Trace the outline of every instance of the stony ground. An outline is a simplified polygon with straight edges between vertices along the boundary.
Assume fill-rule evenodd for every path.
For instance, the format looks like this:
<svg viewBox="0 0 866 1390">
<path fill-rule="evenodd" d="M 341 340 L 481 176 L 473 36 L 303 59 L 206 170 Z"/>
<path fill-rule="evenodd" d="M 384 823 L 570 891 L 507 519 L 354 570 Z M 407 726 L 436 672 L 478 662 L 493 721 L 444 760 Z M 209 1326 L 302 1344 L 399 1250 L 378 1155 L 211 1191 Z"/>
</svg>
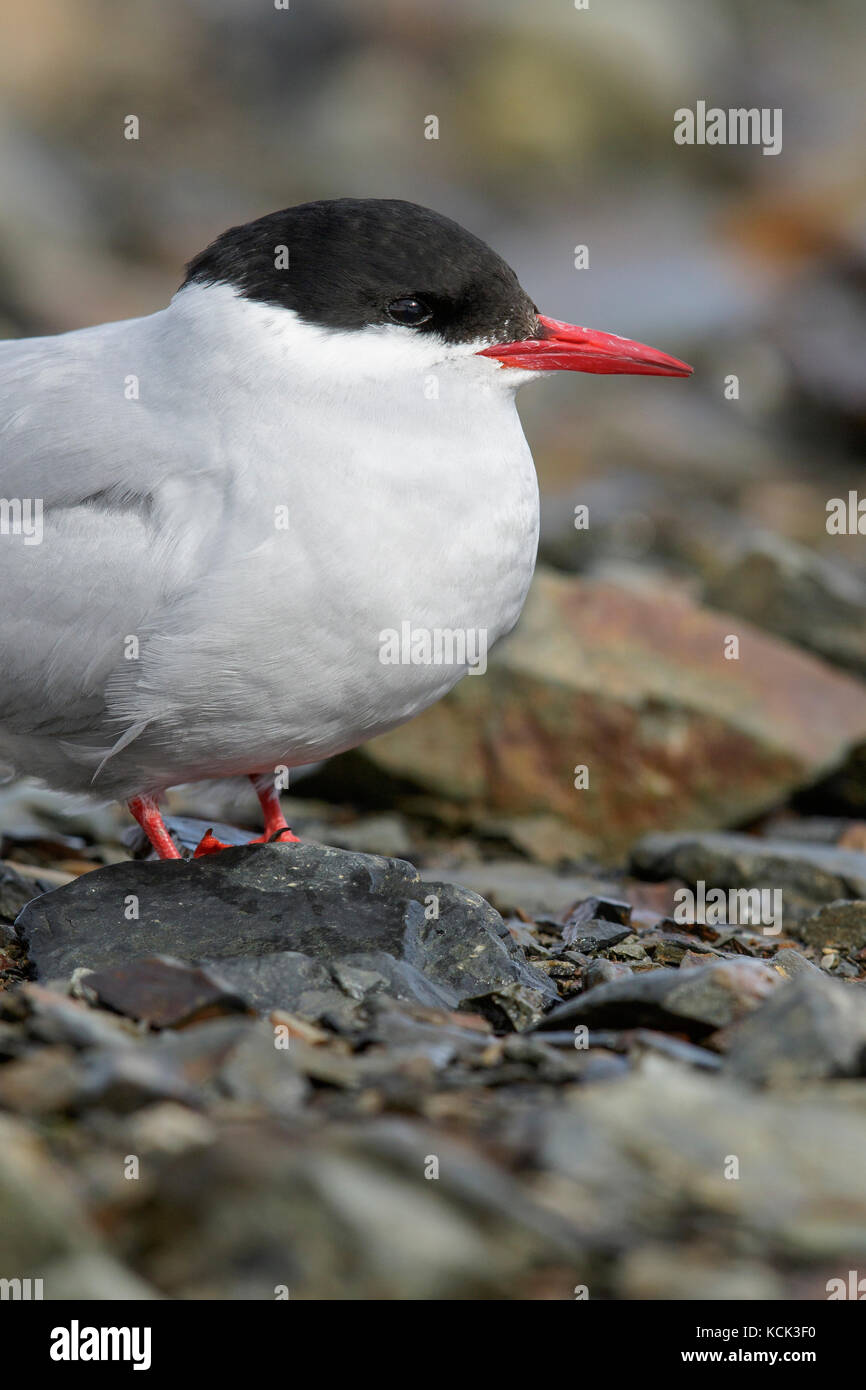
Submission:
<svg viewBox="0 0 866 1390">
<path fill-rule="evenodd" d="M 20 3 L 0 49 L 4 197 L 0 202 L 0 337 L 45 333 L 151 312 L 169 301 L 186 259 L 231 221 L 313 197 L 366 196 L 380 186 L 450 213 L 497 246 L 545 311 L 646 339 L 695 364 L 691 382 L 577 379 L 530 388 L 520 403 L 542 488 L 541 566 L 518 630 L 492 653 L 487 677 L 466 680 L 429 713 L 305 781 L 291 815 L 307 849 L 242 853 L 192 871 L 132 861 L 124 814 L 71 808 L 26 783 L 0 792 L 0 1277 L 44 1277 L 47 1295 L 108 1296 L 495 1298 L 827 1297 L 827 1280 L 866 1274 L 863 950 L 866 946 L 866 500 L 866 323 L 862 130 L 838 113 L 860 80 L 866 8 L 845 2 L 798 7 L 797 23 L 778 24 L 772 7 L 703 0 L 700 23 L 683 23 L 683 6 L 441 5 L 431 26 L 429 4 L 262 7 L 117 0 L 108 61 L 103 6 Z M 786 155 L 681 148 L 671 139 L 671 114 L 692 91 L 711 91 L 723 108 L 741 103 L 744 56 L 768 107 L 785 94 Z M 782 929 L 673 921 L 678 887 L 783 892 Z M 238 788 L 174 795 L 175 829 L 194 844 L 204 816 L 258 829 L 255 804 Z M 425 140 L 420 112 L 443 112 L 442 140 Z M 140 142 L 120 138 L 126 111 L 144 112 Z M 576 272 L 575 241 L 591 247 L 592 272 Z"/>
<path fill-rule="evenodd" d="M 83 835 L 57 834 L 36 795 L 18 817 L 30 827 L 3 840 L 0 1024 L 0 1276 L 43 1277 L 46 1297 L 313 1298 L 827 1298 L 826 1285 L 866 1260 L 866 1005 L 866 828 L 859 821 L 788 817 L 755 833 L 649 836 L 618 869 L 539 864 L 507 843 L 440 835 L 402 813 L 356 815 L 314 799 L 294 804 L 296 827 L 339 843 L 241 847 L 202 861 L 163 865 L 130 859 L 108 820 L 90 820 Z M 674 921 L 677 888 L 702 880 L 718 888 L 775 887 L 784 893 L 784 929 Z M 191 844 L 205 826 L 180 817 L 174 827 Z"/>
</svg>

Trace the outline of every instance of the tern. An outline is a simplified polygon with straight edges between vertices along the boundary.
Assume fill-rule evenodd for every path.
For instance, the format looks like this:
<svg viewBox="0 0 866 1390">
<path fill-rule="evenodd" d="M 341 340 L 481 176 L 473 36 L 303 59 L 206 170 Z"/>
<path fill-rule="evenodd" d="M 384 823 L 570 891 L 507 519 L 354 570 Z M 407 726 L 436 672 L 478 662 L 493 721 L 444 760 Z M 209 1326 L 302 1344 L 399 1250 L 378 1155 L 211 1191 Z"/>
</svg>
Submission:
<svg viewBox="0 0 866 1390">
<path fill-rule="evenodd" d="M 688 377 L 689 365 L 627 338 L 574 326 L 540 314 L 509 266 L 484 242 L 444 215 L 402 200 L 340 199 L 305 203 L 229 229 L 193 259 L 170 305 L 148 316 L 44 337 L 0 342 L 0 760 L 7 775 L 30 773 L 56 788 L 126 801 L 160 858 L 182 857 L 159 812 L 159 796 L 175 784 L 236 775 L 251 776 L 264 812 L 264 839 L 294 839 L 280 808 L 277 773 L 337 754 L 406 721 L 443 696 L 468 670 L 480 639 L 486 649 L 515 626 L 536 564 L 539 514 L 536 474 L 514 403 L 518 386 L 556 371 Z M 409 645 L 395 661 L 385 635 L 408 632 Z M 196 855 L 223 847 L 209 832 Z"/>
</svg>

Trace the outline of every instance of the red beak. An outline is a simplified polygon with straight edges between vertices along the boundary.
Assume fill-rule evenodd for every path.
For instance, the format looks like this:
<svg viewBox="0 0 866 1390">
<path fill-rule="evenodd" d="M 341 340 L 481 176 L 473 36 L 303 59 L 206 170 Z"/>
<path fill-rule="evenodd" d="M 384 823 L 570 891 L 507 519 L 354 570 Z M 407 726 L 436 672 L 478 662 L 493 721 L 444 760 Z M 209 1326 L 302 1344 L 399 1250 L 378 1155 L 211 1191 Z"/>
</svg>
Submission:
<svg viewBox="0 0 866 1390">
<path fill-rule="evenodd" d="M 543 336 L 494 345 L 481 350 L 478 355 L 493 357 L 507 366 L 539 371 L 569 370 L 598 374 L 637 374 L 687 377 L 694 371 L 688 364 L 648 346 L 615 335 L 579 327 L 539 315 L 538 322 L 542 326 Z"/>
</svg>

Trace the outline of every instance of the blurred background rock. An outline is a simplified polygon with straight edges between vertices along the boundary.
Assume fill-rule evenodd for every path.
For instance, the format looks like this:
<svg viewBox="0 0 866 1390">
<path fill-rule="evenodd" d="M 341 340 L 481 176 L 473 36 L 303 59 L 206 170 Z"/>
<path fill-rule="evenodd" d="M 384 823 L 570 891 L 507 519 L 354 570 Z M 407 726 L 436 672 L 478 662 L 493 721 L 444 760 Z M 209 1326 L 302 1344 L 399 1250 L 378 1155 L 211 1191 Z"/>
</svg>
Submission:
<svg viewBox="0 0 866 1390">
<path fill-rule="evenodd" d="M 543 489 L 542 558 L 559 569 L 641 590 L 672 583 L 700 603 L 737 614 L 849 671 L 864 674 L 864 537 L 826 534 L 826 501 L 858 487 L 866 411 L 866 108 L 860 100 L 866 9 L 856 0 L 594 0 L 585 12 L 566 0 L 293 0 L 285 11 L 267 0 L 2 0 L 0 57 L 0 333 L 11 335 L 59 331 L 161 308 L 178 286 L 183 263 L 225 227 L 295 202 L 345 195 L 402 197 L 430 205 L 468 225 L 504 254 L 545 313 L 645 340 L 696 364 L 692 382 L 571 376 L 537 385 L 520 400 Z M 709 105 L 782 108 L 783 151 L 767 157 L 758 146 L 681 146 L 674 143 L 674 111 L 702 99 Z M 590 530 L 574 530 L 573 507 L 590 505 Z M 126 116 L 139 117 L 140 139 L 124 139 Z M 575 269 L 575 247 L 588 246 L 589 268 Z M 739 378 L 739 400 L 725 399 L 725 379 Z M 429 115 L 439 118 L 439 139 L 424 138 Z"/>
</svg>

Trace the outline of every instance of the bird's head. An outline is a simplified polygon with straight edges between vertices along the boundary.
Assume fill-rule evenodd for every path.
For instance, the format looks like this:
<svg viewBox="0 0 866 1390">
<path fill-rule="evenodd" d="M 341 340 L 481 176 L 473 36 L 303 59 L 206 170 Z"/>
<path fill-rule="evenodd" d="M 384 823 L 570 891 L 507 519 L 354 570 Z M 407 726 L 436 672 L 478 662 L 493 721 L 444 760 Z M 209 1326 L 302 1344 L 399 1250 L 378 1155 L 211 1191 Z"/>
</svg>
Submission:
<svg viewBox="0 0 866 1390">
<path fill-rule="evenodd" d="M 692 368 L 672 356 L 625 338 L 569 324 L 540 314 L 507 263 L 485 243 L 453 221 L 433 211 L 405 201 L 385 199 L 339 199 L 302 204 L 227 230 L 189 264 L 184 286 L 225 284 L 244 299 L 289 311 L 317 365 L 372 376 L 399 370 L 429 368 L 441 362 L 470 358 L 488 359 L 492 370 L 507 372 L 510 386 L 534 374 L 564 371 L 689 376 Z"/>
</svg>

